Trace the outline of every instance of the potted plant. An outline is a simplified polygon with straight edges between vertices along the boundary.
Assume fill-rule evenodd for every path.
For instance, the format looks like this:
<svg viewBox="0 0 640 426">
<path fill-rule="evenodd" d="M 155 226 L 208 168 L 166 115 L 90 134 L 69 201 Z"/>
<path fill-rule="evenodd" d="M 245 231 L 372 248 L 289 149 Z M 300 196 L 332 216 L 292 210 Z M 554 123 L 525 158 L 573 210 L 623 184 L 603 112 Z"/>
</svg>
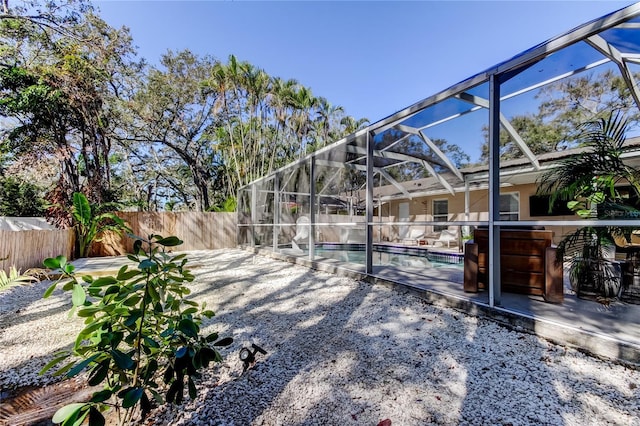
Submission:
<svg viewBox="0 0 640 426">
<path fill-rule="evenodd" d="M 583 219 L 619 219 L 629 216 L 629 211 L 637 211 L 619 191 L 619 185 L 631 185 L 640 194 L 640 172 L 623 161 L 623 154 L 628 149 L 625 145 L 628 122 L 620 113 L 612 113 L 607 116 L 589 121 L 581 125 L 578 142 L 582 150 L 576 154 L 560 161 L 558 166 L 543 174 L 539 181 L 539 194 L 549 195 L 550 210 L 557 200 L 567 201 L 567 206 Z M 579 228 L 563 237 L 557 248 L 557 261 L 563 262 L 565 257 L 569 258 L 569 275 L 573 288 L 578 295 L 591 293 L 609 297 L 618 295 L 621 287 L 622 275 L 620 264 L 615 261 L 615 246 L 611 234 L 626 233 L 626 228 L 607 226 L 588 226 Z"/>
</svg>

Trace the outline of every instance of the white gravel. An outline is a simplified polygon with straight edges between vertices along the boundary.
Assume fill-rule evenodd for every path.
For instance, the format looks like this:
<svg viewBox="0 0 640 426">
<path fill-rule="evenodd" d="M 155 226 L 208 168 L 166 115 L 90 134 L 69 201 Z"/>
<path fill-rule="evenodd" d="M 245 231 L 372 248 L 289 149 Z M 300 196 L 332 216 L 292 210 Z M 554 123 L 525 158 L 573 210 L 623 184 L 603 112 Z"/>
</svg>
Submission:
<svg viewBox="0 0 640 426">
<path fill-rule="evenodd" d="M 238 249 L 194 253 L 201 265 L 196 271 L 197 283 L 193 283 L 193 297 L 217 313 L 205 329 L 236 339 L 232 347 L 221 349 L 226 361 L 204 372 L 197 400 L 155 410 L 145 423 L 180 425 L 375 425 L 387 418 L 395 425 L 601 425 L 605 424 L 640 425 L 640 372 L 615 363 L 595 359 L 574 350 L 558 346 L 531 335 L 513 331 L 488 320 L 429 305 L 422 300 L 386 286 L 360 282 L 253 255 Z M 82 322 L 68 319 L 66 299 L 58 294 L 46 301 L 39 298 L 48 283 L 0 292 L 0 385 L 2 389 L 31 384 L 44 384 L 52 379 L 36 374 L 56 350 L 70 346 Z M 238 353 L 241 347 L 256 343 L 269 353 L 257 356 L 257 363 L 244 375 Z"/>
</svg>

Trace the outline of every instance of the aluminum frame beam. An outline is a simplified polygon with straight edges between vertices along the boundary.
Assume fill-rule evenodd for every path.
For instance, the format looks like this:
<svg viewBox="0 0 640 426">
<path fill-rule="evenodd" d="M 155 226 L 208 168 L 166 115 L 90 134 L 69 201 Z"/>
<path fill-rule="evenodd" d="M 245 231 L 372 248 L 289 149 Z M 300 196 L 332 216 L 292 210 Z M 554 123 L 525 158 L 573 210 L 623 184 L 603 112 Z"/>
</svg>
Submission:
<svg viewBox="0 0 640 426">
<path fill-rule="evenodd" d="M 640 108 L 640 90 L 636 81 L 633 75 L 626 64 L 621 52 L 609 43 L 599 35 L 593 35 L 585 40 L 586 43 L 605 56 L 613 61 L 618 67 L 622 75 L 623 79 L 629 88 L 632 96 L 633 97 L 637 107 Z"/>
<path fill-rule="evenodd" d="M 521 151 L 534 167 L 536 170 L 540 170 L 540 165 L 535 155 L 512 125 L 506 116 L 500 112 L 499 114 L 500 122 L 505 129 L 514 140 L 514 141 Z M 477 106 L 489 109 L 490 105 L 489 101 L 480 97 L 463 92 L 455 97 L 459 99 Z"/>
<path fill-rule="evenodd" d="M 438 181 L 450 194 L 455 195 L 456 191 L 449 182 L 448 182 L 424 159 L 401 153 L 378 150 L 374 150 L 373 155 L 374 157 L 398 160 L 404 162 L 411 162 L 420 164 L 426 169 L 428 173 L 435 177 Z M 360 154 L 365 149 L 355 146 L 348 147 L 348 152 Z M 395 163 L 395 164 L 383 167 L 376 170 L 384 169 L 390 167 L 396 166 L 403 163 Z"/>
<path fill-rule="evenodd" d="M 343 163 L 325 160 L 316 160 L 316 165 L 339 168 L 349 168 L 357 170 L 366 172 L 368 166 L 364 165 L 353 164 L 347 163 Z M 374 167 L 373 171 L 380 174 L 386 178 L 389 182 L 389 183 L 395 187 L 404 194 L 407 198 L 412 198 L 411 194 L 398 182 L 392 177 L 383 169 Z"/>
</svg>

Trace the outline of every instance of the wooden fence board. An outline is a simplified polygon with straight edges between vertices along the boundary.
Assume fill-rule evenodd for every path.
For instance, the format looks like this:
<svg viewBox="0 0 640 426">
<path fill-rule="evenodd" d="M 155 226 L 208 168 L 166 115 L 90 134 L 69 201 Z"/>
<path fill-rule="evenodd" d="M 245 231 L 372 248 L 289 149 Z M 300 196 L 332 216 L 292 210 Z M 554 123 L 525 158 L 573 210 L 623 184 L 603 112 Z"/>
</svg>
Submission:
<svg viewBox="0 0 640 426">
<path fill-rule="evenodd" d="M 175 235 L 185 242 L 174 249 L 179 251 L 232 248 L 237 246 L 237 221 L 235 213 L 204 212 L 164 212 L 160 213 L 150 212 L 117 212 L 118 216 L 122 217 L 130 226 L 134 234 L 146 238 L 151 234 L 166 236 Z M 9 257 L 0 263 L 0 269 L 8 271 L 10 266 L 14 265 L 23 271 L 29 268 L 42 267 L 42 259 L 62 254 L 71 259 L 73 259 L 73 230 L 31 230 L 29 231 L 0 231 L 0 258 Z M 102 242 L 92 244 L 90 255 L 95 257 L 120 255 L 132 252 L 134 240 L 125 235 L 119 236 L 113 232 L 103 236 Z"/>
<path fill-rule="evenodd" d="M 74 245 L 74 238 L 73 231 L 69 229 L 65 229 L 57 230 L 34 230 L 14 231 L 0 230 L 0 258 L 8 258 L 0 262 L 0 269 L 7 271 L 12 265 L 23 271 L 30 268 L 43 268 L 42 262 L 45 258 L 63 255 L 70 259 L 73 255 Z"/>
<path fill-rule="evenodd" d="M 151 234 L 166 236 L 175 235 L 185 242 L 174 249 L 181 251 L 230 248 L 237 246 L 237 222 L 235 213 L 203 212 L 163 212 L 159 213 L 153 212 L 120 212 L 116 213 L 131 227 L 133 234 L 147 239 Z M 110 235 L 104 239 L 101 244 L 94 246 L 92 253 L 100 256 L 124 254 L 133 251 L 133 239 L 126 237 L 121 238 L 115 235 Z"/>
</svg>

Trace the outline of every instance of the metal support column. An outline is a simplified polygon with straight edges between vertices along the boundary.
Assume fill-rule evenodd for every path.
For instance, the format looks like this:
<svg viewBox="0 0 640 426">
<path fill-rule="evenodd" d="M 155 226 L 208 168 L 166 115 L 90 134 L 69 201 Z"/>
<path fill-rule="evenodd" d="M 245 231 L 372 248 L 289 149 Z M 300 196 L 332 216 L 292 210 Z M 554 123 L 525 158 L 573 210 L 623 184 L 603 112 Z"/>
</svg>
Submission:
<svg viewBox="0 0 640 426">
<path fill-rule="evenodd" d="M 365 271 L 368 275 L 373 273 L 373 212 L 374 208 L 373 197 L 374 190 L 373 177 L 373 168 L 374 170 L 373 157 L 374 146 L 373 137 L 369 131 L 366 135 L 367 156 L 366 163 L 366 246 Z"/>
<path fill-rule="evenodd" d="M 315 254 L 315 245 L 316 223 L 316 190 L 315 186 L 316 166 L 316 158 L 314 154 L 310 160 L 309 186 L 310 190 L 310 201 L 309 199 L 310 207 L 310 218 L 309 243 L 308 249 L 309 255 L 309 259 L 313 261 Z"/>
<path fill-rule="evenodd" d="M 469 222 L 470 218 L 470 185 L 467 177 L 465 176 L 464 184 L 465 186 L 464 201 L 464 205 L 465 221 Z M 470 233 L 470 226 L 466 224 L 463 228 L 462 236 L 469 235 Z"/>
<path fill-rule="evenodd" d="M 500 227 L 494 223 L 500 220 L 500 84 L 496 75 L 492 74 L 490 78 L 489 136 L 489 249 L 489 269 L 488 273 L 489 279 L 489 305 L 493 307 L 501 304 L 500 250 Z"/>
<path fill-rule="evenodd" d="M 273 231 L 273 251 L 276 252 L 278 251 L 278 244 L 280 227 L 281 201 L 281 197 L 279 185 L 279 174 L 275 172 L 273 186 L 274 200 L 274 208 Z"/>
<path fill-rule="evenodd" d="M 255 224 L 257 220 L 257 185 L 253 184 L 251 187 L 251 243 L 251 247 L 255 247 L 256 237 L 256 229 Z"/>
</svg>

